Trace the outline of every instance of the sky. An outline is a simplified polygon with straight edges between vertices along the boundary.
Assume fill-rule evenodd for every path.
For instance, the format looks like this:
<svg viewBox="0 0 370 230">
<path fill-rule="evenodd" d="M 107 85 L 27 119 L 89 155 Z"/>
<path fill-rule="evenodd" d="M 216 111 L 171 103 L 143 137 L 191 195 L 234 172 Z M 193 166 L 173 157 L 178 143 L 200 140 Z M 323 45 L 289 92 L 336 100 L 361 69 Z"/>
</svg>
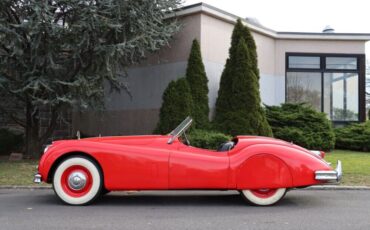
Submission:
<svg viewBox="0 0 370 230">
<path fill-rule="evenodd" d="M 248 17 L 257 18 L 261 24 L 276 31 L 295 32 L 320 32 L 328 25 L 335 29 L 335 32 L 350 33 L 370 33 L 370 0 L 203 0 L 201 1 L 211 5 L 241 17 Z M 200 0 L 185 0 L 184 5 L 188 5 L 200 2 Z"/>
<path fill-rule="evenodd" d="M 339 33 L 370 33 L 370 0 L 184 0 L 184 5 L 189 5 L 201 2 L 206 3 L 243 18 L 248 17 L 257 19 L 262 25 L 279 32 L 321 32 L 328 25 L 334 29 Z M 366 43 L 366 58 L 370 62 L 370 42 Z"/>
</svg>

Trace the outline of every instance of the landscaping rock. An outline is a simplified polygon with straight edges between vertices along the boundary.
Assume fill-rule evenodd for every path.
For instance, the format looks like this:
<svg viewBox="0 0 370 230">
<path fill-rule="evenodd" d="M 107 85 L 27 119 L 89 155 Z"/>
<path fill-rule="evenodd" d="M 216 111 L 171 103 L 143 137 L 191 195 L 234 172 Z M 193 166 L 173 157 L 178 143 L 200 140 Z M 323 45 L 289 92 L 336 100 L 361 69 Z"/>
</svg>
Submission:
<svg viewBox="0 0 370 230">
<path fill-rule="evenodd" d="M 9 161 L 21 161 L 23 158 L 23 154 L 21 153 L 11 153 L 9 159 Z"/>
</svg>

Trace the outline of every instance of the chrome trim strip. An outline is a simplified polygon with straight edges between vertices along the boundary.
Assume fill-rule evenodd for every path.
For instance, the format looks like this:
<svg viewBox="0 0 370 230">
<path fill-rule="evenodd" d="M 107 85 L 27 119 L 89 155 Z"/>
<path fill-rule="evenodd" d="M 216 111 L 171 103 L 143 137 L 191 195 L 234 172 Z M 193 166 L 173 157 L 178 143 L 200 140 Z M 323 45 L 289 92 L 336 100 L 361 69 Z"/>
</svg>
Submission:
<svg viewBox="0 0 370 230">
<path fill-rule="evenodd" d="M 330 182 L 331 181 L 335 181 L 339 182 L 342 178 L 342 165 L 340 160 L 338 160 L 336 169 L 335 170 L 325 171 L 323 170 L 315 171 L 315 179 L 318 180 L 322 181 L 326 181 Z"/>
</svg>

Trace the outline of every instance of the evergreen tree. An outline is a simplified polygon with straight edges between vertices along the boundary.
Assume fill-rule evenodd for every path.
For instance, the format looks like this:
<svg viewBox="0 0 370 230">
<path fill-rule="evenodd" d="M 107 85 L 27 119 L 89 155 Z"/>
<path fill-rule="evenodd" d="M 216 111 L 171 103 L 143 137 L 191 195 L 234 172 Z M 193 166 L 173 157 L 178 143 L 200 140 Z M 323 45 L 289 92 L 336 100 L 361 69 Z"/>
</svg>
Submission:
<svg viewBox="0 0 370 230">
<path fill-rule="evenodd" d="M 189 57 L 188 62 L 186 73 L 186 78 L 189 84 L 193 101 L 193 108 L 191 114 L 197 128 L 203 129 L 207 129 L 209 126 L 209 121 L 208 117 L 209 115 L 208 92 L 209 92 L 207 83 L 208 81 L 205 70 L 202 60 L 200 46 L 197 40 L 194 39 Z"/>
<path fill-rule="evenodd" d="M 0 0 L 0 97 L 9 99 L 0 101 L 0 113 L 6 115 L 16 123 L 25 128 L 26 138 L 26 153 L 37 155 L 41 153 L 41 147 L 50 136 L 55 128 L 62 109 L 75 107 L 86 108 L 95 108 L 104 101 L 104 82 L 109 82 L 112 89 L 118 90 L 125 89 L 125 84 L 121 83 L 122 69 L 141 60 L 145 53 L 156 51 L 168 43 L 179 27 L 176 21 L 166 18 L 168 13 L 181 6 L 181 0 L 158 0 L 154 1 L 118 0 L 81 1 L 77 0 L 64 1 L 60 0 L 44 1 L 36 0 Z M 51 112 L 48 127 L 44 130 L 40 130 L 40 110 L 45 108 Z M 14 108 L 20 108 L 18 113 L 14 113 Z"/>
<path fill-rule="evenodd" d="M 220 80 L 220 87 L 216 104 L 216 111 L 214 120 L 214 124 L 217 129 L 227 134 L 235 135 L 240 134 L 258 135 L 267 136 L 272 136 L 272 131 L 266 119 L 264 111 L 261 105 L 261 101 L 259 91 L 259 85 L 258 68 L 255 66 L 257 62 L 256 57 L 256 51 L 250 51 L 250 46 L 255 47 L 254 41 L 246 42 L 246 39 L 254 39 L 247 34 L 250 34 L 249 30 L 238 20 L 233 32 L 231 46 L 229 50 L 229 56 Z"/>
<path fill-rule="evenodd" d="M 193 104 L 190 87 L 186 79 L 185 78 L 181 78 L 176 81 L 171 81 L 165 90 L 163 94 L 162 100 L 162 105 L 160 110 L 159 121 L 155 130 L 154 129 L 154 133 L 161 134 L 166 134 L 170 132 L 188 116 L 191 115 Z"/>
</svg>

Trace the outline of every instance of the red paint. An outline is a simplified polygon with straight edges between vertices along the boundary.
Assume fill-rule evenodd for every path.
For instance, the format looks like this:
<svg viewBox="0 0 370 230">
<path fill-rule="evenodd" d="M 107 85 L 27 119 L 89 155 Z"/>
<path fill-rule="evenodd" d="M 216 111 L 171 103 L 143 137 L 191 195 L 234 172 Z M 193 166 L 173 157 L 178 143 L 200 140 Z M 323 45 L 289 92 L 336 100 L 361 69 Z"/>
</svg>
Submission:
<svg viewBox="0 0 370 230">
<path fill-rule="evenodd" d="M 73 197 L 81 197 L 87 194 L 90 190 L 92 186 L 92 178 L 91 174 L 87 168 L 78 165 L 74 166 L 72 166 L 66 169 L 63 173 L 61 179 L 61 184 L 64 191 L 69 195 Z M 86 178 L 86 183 L 85 187 L 80 190 L 75 190 L 69 186 L 68 179 L 71 174 L 77 172 L 83 173 Z"/>
<path fill-rule="evenodd" d="M 314 180 L 314 171 L 319 170 L 332 170 L 332 168 L 319 157 L 305 149 L 287 142 L 271 138 L 252 136 L 239 136 L 234 140 L 238 142 L 233 149 L 228 152 L 219 152 L 187 146 L 177 140 L 171 144 L 166 144 L 170 136 L 155 136 L 104 137 L 75 140 L 55 141 L 39 162 L 39 171 L 43 181 L 50 183 L 47 179 L 51 168 L 57 159 L 67 154 L 79 152 L 86 154 L 97 161 L 103 171 L 105 188 L 109 190 L 141 190 L 194 189 L 240 189 L 289 188 L 314 185 L 321 182 Z"/>
<path fill-rule="evenodd" d="M 255 190 L 250 190 L 256 197 L 261 198 L 269 198 L 276 194 L 277 189 L 257 189 Z"/>
</svg>

